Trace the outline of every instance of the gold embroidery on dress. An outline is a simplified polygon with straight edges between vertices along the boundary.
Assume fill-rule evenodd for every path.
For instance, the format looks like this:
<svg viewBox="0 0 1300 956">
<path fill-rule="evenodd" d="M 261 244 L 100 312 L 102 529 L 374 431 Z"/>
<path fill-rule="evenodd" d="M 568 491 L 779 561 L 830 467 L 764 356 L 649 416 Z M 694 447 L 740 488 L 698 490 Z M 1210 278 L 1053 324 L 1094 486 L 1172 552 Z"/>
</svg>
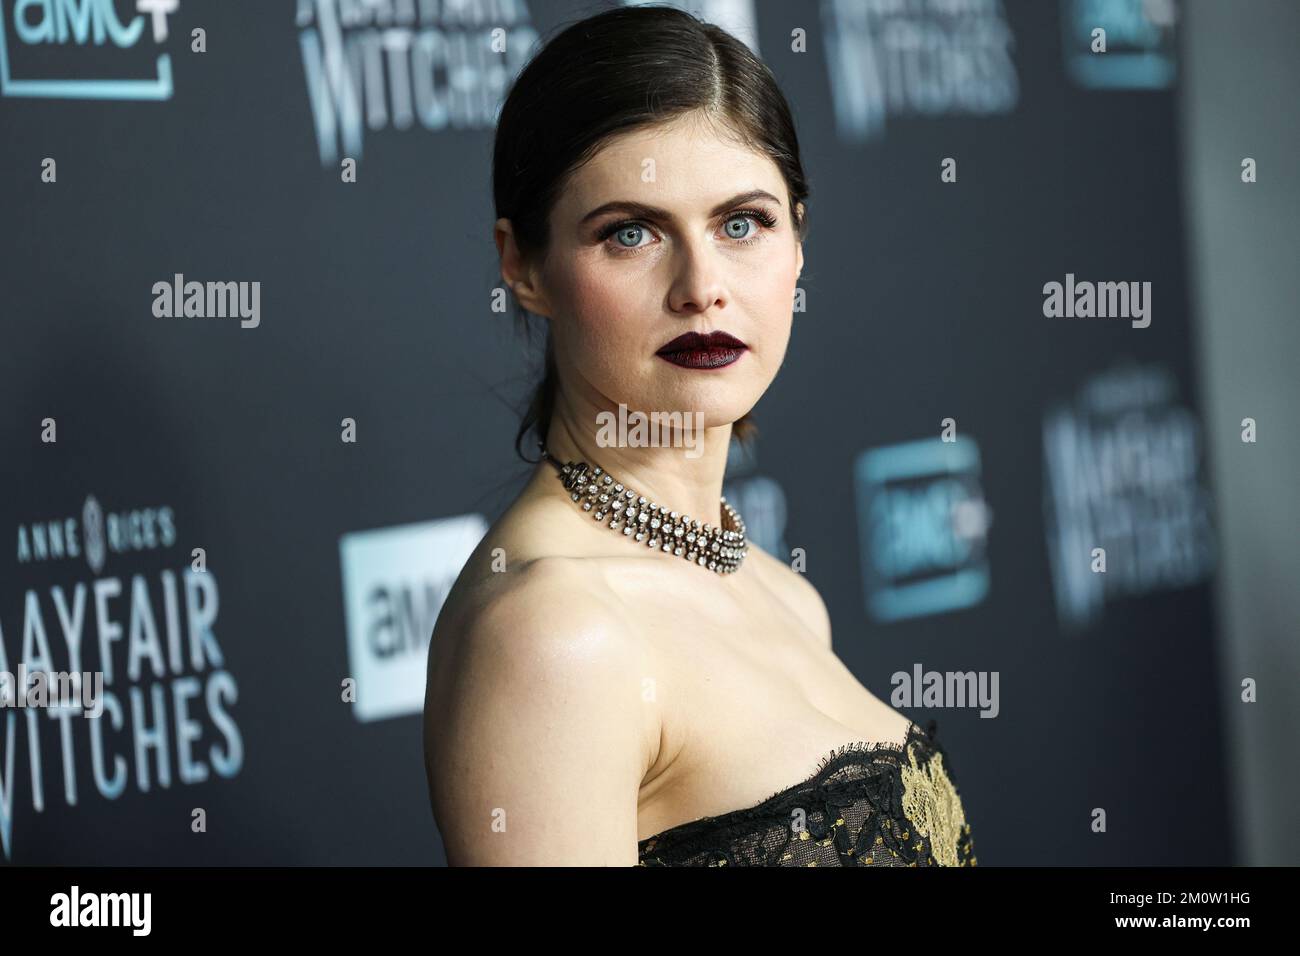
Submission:
<svg viewBox="0 0 1300 956">
<path fill-rule="evenodd" d="M 878 794 L 857 788 L 862 777 L 855 776 L 844 784 L 854 792 L 855 801 L 852 815 L 827 802 L 825 810 L 835 821 L 817 837 L 805 827 L 779 841 L 773 836 L 780 827 L 778 807 L 770 824 L 765 818 L 755 821 L 751 831 L 726 836 L 727 847 L 719 847 L 714 829 L 700 831 L 703 826 L 717 827 L 709 818 L 677 828 L 678 836 L 690 837 L 661 856 L 659 833 L 645 840 L 637 865 L 701 865 L 716 866 L 762 864 L 819 866 L 832 862 L 831 850 L 842 865 L 975 866 L 976 861 L 962 802 L 944 766 L 942 752 L 930 746 L 928 738 L 888 751 L 890 771 L 897 773 L 901 794 L 889 783 L 888 792 Z M 843 827 L 847 841 L 837 836 Z M 866 826 L 872 829 L 864 836 L 861 832 Z M 860 853 L 856 844 L 866 844 Z"/>
<path fill-rule="evenodd" d="M 914 747 L 908 749 L 909 766 L 900 766 L 905 791 L 902 802 L 904 812 L 920 836 L 929 836 L 932 856 L 943 866 L 959 866 L 957 843 L 966 825 L 963 807 L 954 787 L 943 767 L 941 753 L 932 753 L 925 767 L 918 766 Z"/>
</svg>

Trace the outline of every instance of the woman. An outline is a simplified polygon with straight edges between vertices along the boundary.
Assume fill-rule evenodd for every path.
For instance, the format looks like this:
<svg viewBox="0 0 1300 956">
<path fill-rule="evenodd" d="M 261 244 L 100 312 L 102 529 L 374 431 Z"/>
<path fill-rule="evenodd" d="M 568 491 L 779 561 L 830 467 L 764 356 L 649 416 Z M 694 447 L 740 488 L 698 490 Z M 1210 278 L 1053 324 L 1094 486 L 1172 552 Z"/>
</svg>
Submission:
<svg viewBox="0 0 1300 956">
<path fill-rule="evenodd" d="M 807 189 L 790 109 L 767 68 L 737 39 L 674 8 L 635 7 L 605 12 L 571 26 L 548 43 L 519 75 L 500 113 L 493 168 L 501 275 L 523 309 L 547 322 L 546 372 L 515 444 L 534 431 L 543 454 L 526 486 L 477 547 L 444 604 L 431 642 L 425 712 L 425 752 L 432 807 L 451 865 L 774 864 L 797 865 L 973 863 L 969 829 L 933 737 L 866 691 L 832 652 L 828 611 L 808 580 L 745 539 L 743 520 L 720 499 L 728 446 L 753 428 L 746 415 L 771 383 L 785 356 L 803 253 Z M 608 440 L 621 405 L 626 417 L 677 414 L 670 442 Z"/>
</svg>

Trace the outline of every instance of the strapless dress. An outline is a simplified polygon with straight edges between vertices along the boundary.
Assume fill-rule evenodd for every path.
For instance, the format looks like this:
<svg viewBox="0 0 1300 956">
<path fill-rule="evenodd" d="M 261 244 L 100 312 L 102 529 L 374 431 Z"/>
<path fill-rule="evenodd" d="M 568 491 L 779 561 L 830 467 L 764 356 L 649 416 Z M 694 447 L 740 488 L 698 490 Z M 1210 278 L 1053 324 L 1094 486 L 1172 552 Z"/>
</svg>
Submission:
<svg viewBox="0 0 1300 956">
<path fill-rule="evenodd" d="M 650 836 L 638 843 L 638 866 L 975 866 L 972 834 L 943 749 L 937 739 L 937 722 L 931 718 L 925 730 L 911 720 L 904 743 L 858 741 L 842 745 L 823 757 L 813 775 L 753 806 L 691 821 Z"/>
</svg>

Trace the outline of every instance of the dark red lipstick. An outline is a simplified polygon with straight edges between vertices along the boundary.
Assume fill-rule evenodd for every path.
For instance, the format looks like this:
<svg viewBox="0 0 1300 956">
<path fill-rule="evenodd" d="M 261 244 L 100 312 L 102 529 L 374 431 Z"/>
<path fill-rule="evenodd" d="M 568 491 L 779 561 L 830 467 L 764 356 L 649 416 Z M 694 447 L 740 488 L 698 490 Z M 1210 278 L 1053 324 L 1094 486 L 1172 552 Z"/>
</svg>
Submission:
<svg viewBox="0 0 1300 956">
<path fill-rule="evenodd" d="M 718 331 L 703 333 L 691 331 L 674 338 L 659 349 L 656 354 L 674 364 L 684 368 L 701 369 L 720 368 L 734 363 L 748 347 L 742 341 L 724 332 Z"/>
</svg>

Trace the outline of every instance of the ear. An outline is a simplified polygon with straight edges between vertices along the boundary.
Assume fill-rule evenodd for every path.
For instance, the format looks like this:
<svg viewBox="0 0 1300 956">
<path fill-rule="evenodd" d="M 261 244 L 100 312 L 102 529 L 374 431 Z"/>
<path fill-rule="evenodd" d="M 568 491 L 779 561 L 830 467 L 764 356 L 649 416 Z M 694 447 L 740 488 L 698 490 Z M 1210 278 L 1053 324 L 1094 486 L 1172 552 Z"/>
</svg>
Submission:
<svg viewBox="0 0 1300 956">
<path fill-rule="evenodd" d="M 494 227 L 494 237 L 498 250 L 501 263 L 501 272 L 503 279 L 521 305 L 532 314 L 549 318 L 550 310 L 541 284 L 539 271 L 525 259 L 513 235 L 513 227 L 509 219 L 499 218 Z"/>
<path fill-rule="evenodd" d="M 799 233 L 796 228 L 797 259 L 796 270 L 796 281 L 801 274 L 804 263 L 803 243 L 801 238 L 799 238 Z M 805 214 L 805 208 L 803 202 L 797 204 L 797 208 L 800 222 Z"/>
</svg>

